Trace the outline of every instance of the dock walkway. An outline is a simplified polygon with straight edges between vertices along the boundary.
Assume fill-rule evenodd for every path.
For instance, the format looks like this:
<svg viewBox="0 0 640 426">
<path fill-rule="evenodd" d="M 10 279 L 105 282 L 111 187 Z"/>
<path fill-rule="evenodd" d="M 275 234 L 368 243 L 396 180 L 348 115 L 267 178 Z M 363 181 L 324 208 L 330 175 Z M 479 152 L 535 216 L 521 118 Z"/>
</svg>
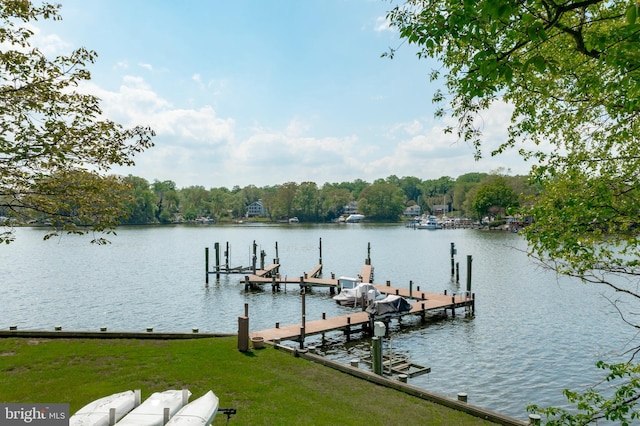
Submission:
<svg viewBox="0 0 640 426">
<path fill-rule="evenodd" d="M 417 299 L 411 305 L 410 311 L 390 316 L 372 317 L 365 311 L 355 311 L 347 315 L 330 318 L 326 318 L 324 314 L 322 319 L 280 327 L 278 323 L 274 328 L 252 332 L 249 337 L 262 337 L 265 341 L 284 340 L 303 340 L 307 336 L 335 331 L 344 330 L 348 337 L 354 327 L 367 328 L 372 321 L 379 320 L 384 321 L 410 314 L 424 316 L 427 312 L 440 309 L 449 310 L 455 315 L 455 309 L 462 307 L 474 307 L 475 299 L 471 297 L 450 296 L 441 294 L 422 292 L 414 292 L 413 297 Z M 409 297 L 410 290 L 383 285 L 374 284 L 382 294 L 395 294 L 404 297 Z"/>
</svg>

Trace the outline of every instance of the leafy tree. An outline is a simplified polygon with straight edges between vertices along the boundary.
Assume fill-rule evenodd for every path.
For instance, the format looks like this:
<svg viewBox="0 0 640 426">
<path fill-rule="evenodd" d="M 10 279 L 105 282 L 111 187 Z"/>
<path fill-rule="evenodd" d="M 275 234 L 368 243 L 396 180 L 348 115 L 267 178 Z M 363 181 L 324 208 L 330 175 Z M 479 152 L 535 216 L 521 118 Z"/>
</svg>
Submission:
<svg viewBox="0 0 640 426">
<path fill-rule="evenodd" d="M 399 180 L 398 185 L 403 191 L 407 200 L 412 200 L 416 202 L 416 204 L 420 200 L 422 193 L 420 189 L 420 186 L 422 182 L 420 178 L 410 176 L 408 177 L 403 177 Z"/>
<path fill-rule="evenodd" d="M 170 180 L 162 181 L 155 180 L 151 186 L 156 196 L 156 219 L 162 223 L 170 223 L 174 221 L 174 215 L 179 212 L 179 198 L 175 182 Z"/>
<path fill-rule="evenodd" d="M 532 163 L 532 176 L 541 187 L 541 193 L 527 212 L 535 222 L 524 230 L 532 255 L 551 268 L 591 283 L 609 286 L 631 302 L 638 302 L 640 245 L 637 237 L 640 209 L 640 173 L 640 119 L 640 28 L 637 3 L 633 1 L 588 0 L 507 2 L 498 0 L 413 0 L 390 11 L 388 18 L 406 40 L 418 46 L 420 56 L 436 58 L 444 68 L 433 72 L 432 79 L 443 78 L 448 93 L 437 91 L 433 100 L 439 104 L 438 115 L 450 114 L 458 124 L 448 129 L 476 147 L 476 157 L 481 156 L 482 137 L 479 116 L 497 101 L 503 101 L 513 107 L 507 140 L 493 153 L 515 148 Z M 588 424 L 604 418 L 627 424 L 639 417 L 640 383 L 633 379 L 630 386 L 620 386 L 614 396 L 594 393 L 583 394 L 584 398 L 571 398 L 582 412 L 577 414 L 555 408 L 544 411 L 551 420 L 571 424 Z M 631 362 L 621 368 L 610 368 L 613 375 L 637 377 L 637 365 Z M 612 301 L 624 319 L 634 327 L 640 327 L 636 318 L 620 304 Z"/>
<path fill-rule="evenodd" d="M 209 200 L 210 193 L 202 186 L 198 185 L 196 186 L 192 186 L 179 190 L 179 195 L 182 217 L 186 220 L 194 220 L 200 217 L 206 217 L 211 215 Z"/>
<path fill-rule="evenodd" d="M 36 6 L 27 0 L 3 0 L 0 5 L 0 205 L 4 214 L 21 221 L 39 215 L 48 216 L 57 229 L 75 233 L 85 233 L 89 231 L 110 232 L 122 214 L 124 189 L 121 180 L 105 175 L 112 165 L 133 165 L 133 155 L 152 146 L 152 129 L 140 127 L 126 129 L 116 123 L 102 118 L 98 97 L 77 92 L 76 87 L 83 81 L 90 80 L 90 73 L 85 67 L 95 61 L 96 53 L 83 48 L 75 50 L 68 56 L 47 57 L 36 47 L 31 45 L 33 32 L 30 28 L 31 22 L 41 19 L 60 20 L 59 5 L 44 4 Z M 11 242 L 14 237 L 10 228 L 5 228 L 0 234 L 0 242 Z M 104 238 L 96 238 L 95 242 L 105 242 Z"/>
<path fill-rule="evenodd" d="M 129 187 L 130 198 L 127 203 L 127 209 L 128 214 L 122 223 L 127 224 L 146 224 L 156 222 L 155 214 L 156 210 L 156 199 L 155 194 L 151 191 L 149 182 L 143 178 L 129 175 L 125 180 Z"/>
<path fill-rule="evenodd" d="M 396 221 L 404 210 L 405 202 L 404 194 L 400 188 L 389 183 L 383 182 L 373 184 L 362 191 L 358 200 L 358 208 L 363 214 L 372 219 L 377 220 L 387 220 Z"/>
<path fill-rule="evenodd" d="M 320 197 L 322 204 L 322 209 L 326 219 L 330 221 L 339 217 L 342 213 L 345 205 L 347 205 L 352 199 L 351 193 L 346 189 L 337 187 L 326 182 L 320 190 Z"/>
<path fill-rule="evenodd" d="M 273 206 L 274 211 L 273 214 L 274 217 L 280 217 L 289 218 L 295 216 L 294 209 L 294 198 L 298 188 L 298 184 L 294 182 L 287 182 L 279 187 L 274 197 Z"/>
<path fill-rule="evenodd" d="M 319 192 L 316 183 L 312 182 L 303 182 L 298 187 L 294 197 L 294 201 L 296 208 L 300 213 L 302 220 L 317 221 L 320 209 Z"/>
<path fill-rule="evenodd" d="M 481 184 L 478 188 L 473 201 L 473 208 L 477 213 L 480 220 L 484 214 L 489 214 L 495 217 L 499 215 L 504 215 L 507 209 L 518 206 L 518 197 L 514 190 L 509 186 L 504 178 L 499 177 L 492 177 L 489 182 Z"/>
</svg>

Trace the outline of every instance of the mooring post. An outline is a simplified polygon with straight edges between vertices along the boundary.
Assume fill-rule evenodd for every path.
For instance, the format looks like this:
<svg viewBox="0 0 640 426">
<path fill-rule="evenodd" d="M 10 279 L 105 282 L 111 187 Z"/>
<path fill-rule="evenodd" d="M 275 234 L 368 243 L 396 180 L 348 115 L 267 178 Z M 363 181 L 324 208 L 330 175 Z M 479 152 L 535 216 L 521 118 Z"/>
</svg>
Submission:
<svg viewBox="0 0 640 426">
<path fill-rule="evenodd" d="M 261 250 L 260 255 L 260 269 L 265 269 L 265 260 L 266 254 L 264 250 Z"/>
<path fill-rule="evenodd" d="M 220 246 L 219 242 L 215 242 L 217 243 L 214 243 L 215 253 L 215 260 L 216 268 L 215 266 L 216 274 L 216 278 L 219 279 L 220 277 Z"/>
<path fill-rule="evenodd" d="M 372 348 L 371 346 L 372 354 L 371 352 L 372 360 L 372 366 L 374 374 L 382 375 L 383 371 L 382 370 L 383 364 L 382 359 L 383 361 L 382 350 L 382 342 L 380 337 L 374 336 L 372 339 Z"/>
<path fill-rule="evenodd" d="M 249 319 L 247 315 L 238 317 L 238 350 L 241 352 L 247 352 L 249 349 Z"/>
<path fill-rule="evenodd" d="M 225 263 L 227 272 L 229 272 L 230 258 L 229 242 L 227 240 L 226 244 L 225 257 Z"/>
<path fill-rule="evenodd" d="M 409 285 L 409 299 L 411 299 L 413 298 L 412 294 L 413 296 L 413 282 L 414 281 L 410 280 Z"/>
<path fill-rule="evenodd" d="M 304 288 L 303 288 L 301 292 L 302 314 L 301 326 L 300 331 L 300 349 L 304 348 L 305 333 L 306 321 L 306 292 Z"/>
<path fill-rule="evenodd" d="M 371 250 L 371 244 L 372 243 L 368 242 L 367 254 L 367 258 L 365 264 L 367 265 L 371 265 L 371 258 L 370 254 Z"/>
<path fill-rule="evenodd" d="M 466 284 L 467 295 L 471 294 L 471 287 L 472 267 L 472 256 L 468 254 L 467 259 L 467 286 Z"/>
<path fill-rule="evenodd" d="M 319 241 L 319 263 L 321 266 L 322 262 L 322 239 L 320 236 Z"/>
<path fill-rule="evenodd" d="M 209 282 L 209 248 L 207 247 L 205 247 L 205 283 L 208 284 Z"/>
<path fill-rule="evenodd" d="M 456 283 L 459 283 L 459 262 L 456 262 Z"/>
<path fill-rule="evenodd" d="M 253 240 L 252 261 L 252 270 L 254 275 L 256 274 L 257 270 L 257 245 L 255 241 L 256 240 Z"/>
<path fill-rule="evenodd" d="M 278 247 L 278 243 L 276 240 L 275 245 L 275 250 L 276 256 L 274 262 L 274 263 L 278 264 L 280 263 L 279 260 Z"/>
<path fill-rule="evenodd" d="M 451 276 L 455 275 L 454 274 L 454 255 L 456 254 L 455 243 L 453 242 L 451 242 L 450 252 L 451 260 Z"/>
</svg>

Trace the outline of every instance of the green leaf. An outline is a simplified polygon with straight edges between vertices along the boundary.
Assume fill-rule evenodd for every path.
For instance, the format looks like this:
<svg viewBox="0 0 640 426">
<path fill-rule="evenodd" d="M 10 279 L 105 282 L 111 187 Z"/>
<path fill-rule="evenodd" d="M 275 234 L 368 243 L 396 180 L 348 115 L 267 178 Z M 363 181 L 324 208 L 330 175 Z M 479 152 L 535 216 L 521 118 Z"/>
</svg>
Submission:
<svg viewBox="0 0 640 426">
<path fill-rule="evenodd" d="M 637 5 L 634 3 L 627 7 L 625 17 L 626 15 L 626 22 L 631 25 L 636 23 L 637 15 Z"/>
</svg>

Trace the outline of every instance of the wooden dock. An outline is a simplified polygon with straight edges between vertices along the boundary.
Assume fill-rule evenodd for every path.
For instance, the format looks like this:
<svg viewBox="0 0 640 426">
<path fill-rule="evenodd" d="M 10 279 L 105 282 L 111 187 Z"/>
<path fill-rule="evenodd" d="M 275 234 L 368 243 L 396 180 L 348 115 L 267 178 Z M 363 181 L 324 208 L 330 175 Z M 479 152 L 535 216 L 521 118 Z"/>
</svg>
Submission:
<svg viewBox="0 0 640 426">
<path fill-rule="evenodd" d="M 303 341 L 306 336 L 321 334 L 343 330 L 349 339 L 351 333 L 359 330 L 368 331 L 371 323 L 378 320 L 388 322 L 393 318 L 397 318 L 407 315 L 419 315 L 424 322 L 427 312 L 437 310 L 451 311 L 454 316 L 456 308 L 467 307 L 474 310 L 475 300 L 474 296 L 468 297 L 454 296 L 418 291 L 413 291 L 409 289 L 392 287 L 388 285 L 382 285 L 374 284 L 381 293 L 399 295 L 408 299 L 411 293 L 414 300 L 411 304 L 411 309 L 405 313 L 388 316 L 372 317 L 365 311 L 355 311 L 347 315 L 328 318 L 323 314 L 324 318 L 292 325 L 282 326 L 278 324 L 273 328 L 251 332 L 249 337 L 261 337 L 266 341 L 273 342 L 279 340 L 288 340 Z"/>
<path fill-rule="evenodd" d="M 245 290 L 254 289 L 260 286 L 271 285 L 273 291 L 279 291 L 282 285 L 293 284 L 297 284 L 302 288 L 309 289 L 313 287 L 322 287 L 330 289 L 332 295 L 338 287 L 338 280 L 332 272 L 331 278 L 320 278 L 322 271 L 323 265 L 320 263 L 313 268 L 309 273 L 304 273 L 299 277 L 294 278 L 282 277 L 278 274 L 278 268 L 273 265 L 269 265 L 263 270 L 257 270 L 255 274 L 246 274 L 242 282 L 245 284 Z M 364 264 L 359 275 L 364 283 L 373 283 L 373 267 L 369 264 Z"/>
</svg>

